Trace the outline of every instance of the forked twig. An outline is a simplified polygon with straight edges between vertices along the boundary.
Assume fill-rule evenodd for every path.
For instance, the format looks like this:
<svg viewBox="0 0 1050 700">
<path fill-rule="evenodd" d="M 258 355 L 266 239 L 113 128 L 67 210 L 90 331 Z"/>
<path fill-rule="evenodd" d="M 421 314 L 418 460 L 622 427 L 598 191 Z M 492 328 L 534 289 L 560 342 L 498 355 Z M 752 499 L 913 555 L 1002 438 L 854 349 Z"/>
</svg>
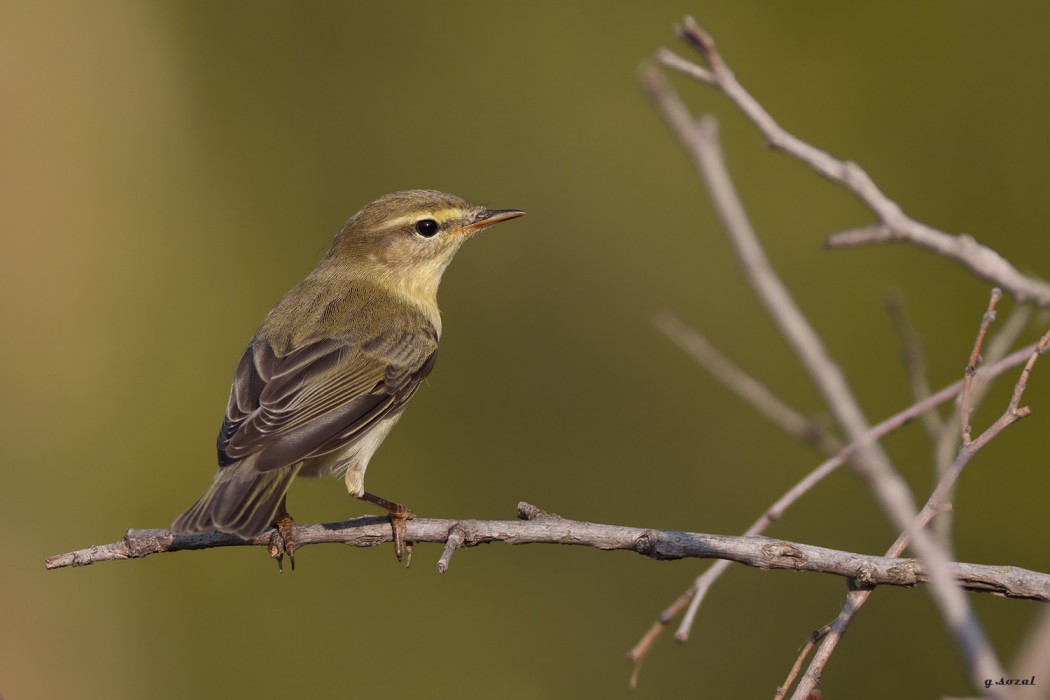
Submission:
<svg viewBox="0 0 1050 700">
<path fill-rule="evenodd" d="M 710 587 L 728 566 L 718 560 L 695 580 L 691 586 L 663 612 L 627 655 L 636 665 L 632 679 L 636 682 L 640 666 L 663 630 L 698 597 L 697 608 Z M 764 512 L 744 534 L 751 535 L 761 534 L 767 527 L 780 518 L 797 500 L 845 463 L 855 446 L 851 444 L 808 474 Z M 923 400 L 873 426 L 867 437 L 872 440 L 879 440 L 912 421 L 933 407 L 955 399 L 962 390 L 964 380 L 959 380 Z M 977 378 L 986 384 L 1010 369 L 1026 363 L 1039 344 L 1032 344 L 1014 352 L 998 361 L 978 369 Z M 679 641 L 688 640 L 692 619 L 683 622 L 676 637 Z"/>
<path fill-rule="evenodd" d="M 886 556 L 899 556 L 909 544 L 909 532 L 925 527 L 946 505 L 945 497 L 951 493 L 963 469 L 982 448 L 1014 422 L 1029 415 L 1031 409 L 1020 406 L 1020 400 L 1026 388 L 1031 369 L 1050 344 L 1049 330 L 1031 351 L 1015 387 L 1007 408 L 999 418 L 977 438 L 962 445 L 954 462 L 944 474 L 917 517 L 913 528 L 902 533 L 886 552 Z M 868 589 L 851 591 L 841 611 L 812 660 L 793 696 L 793 700 L 804 700 L 816 686 L 827 662 L 850 623 L 873 591 Z M 974 355 L 978 354 L 987 326 L 983 321 L 981 331 L 975 344 Z M 996 297 L 994 291 L 990 307 L 994 308 Z"/>
</svg>

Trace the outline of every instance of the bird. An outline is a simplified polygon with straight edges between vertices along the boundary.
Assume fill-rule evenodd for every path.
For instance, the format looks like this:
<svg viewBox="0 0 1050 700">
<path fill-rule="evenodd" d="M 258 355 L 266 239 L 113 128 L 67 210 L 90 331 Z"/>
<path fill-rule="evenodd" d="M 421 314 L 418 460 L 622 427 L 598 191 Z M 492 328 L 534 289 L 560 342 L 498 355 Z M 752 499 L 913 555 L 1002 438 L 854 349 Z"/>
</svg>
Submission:
<svg viewBox="0 0 1050 700">
<path fill-rule="evenodd" d="M 236 367 L 225 414 L 217 439 L 218 469 L 207 492 L 175 520 L 170 530 L 177 535 L 218 531 L 250 540 L 275 527 L 269 550 L 280 564 L 286 551 L 294 568 L 294 522 L 286 508 L 286 496 L 293 479 L 343 473 L 348 494 L 387 510 L 393 526 L 396 557 L 401 561 L 407 520 L 415 516 L 407 507 L 365 491 L 364 477 L 371 458 L 434 367 L 443 326 L 436 295 L 443 273 L 464 242 L 486 227 L 525 215 L 517 209 L 495 210 L 473 204 L 457 196 L 433 190 L 407 190 L 387 194 L 369 203 L 348 220 L 314 270 L 274 306 L 249 342 Z"/>
</svg>

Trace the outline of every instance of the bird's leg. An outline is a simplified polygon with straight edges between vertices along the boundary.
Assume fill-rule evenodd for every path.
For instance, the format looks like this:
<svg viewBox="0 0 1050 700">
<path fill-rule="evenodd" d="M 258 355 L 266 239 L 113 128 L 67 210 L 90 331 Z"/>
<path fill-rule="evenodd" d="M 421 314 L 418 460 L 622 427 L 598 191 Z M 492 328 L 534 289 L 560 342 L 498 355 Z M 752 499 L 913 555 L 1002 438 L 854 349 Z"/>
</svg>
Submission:
<svg viewBox="0 0 1050 700">
<path fill-rule="evenodd" d="M 407 552 L 406 569 L 411 563 L 413 543 L 404 541 L 407 531 L 406 522 L 414 518 L 416 514 L 402 505 L 364 491 L 359 498 L 389 511 L 389 516 L 392 527 L 395 552 L 398 561 L 402 561 L 404 556 Z"/>
<path fill-rule="evenodd" d="M 286 497 L 282 497 L 274 520 L 275 531 L 270 540 L 269 549 L 270 556 L 277 560 L 279 571 L 283 572 L 283 554 L 288 553 L 291 569 L 295 571 L 295 561 L 294 557 L 296 546 L 294 535 L 294 521 L 286 507 Z"/>
</svg>

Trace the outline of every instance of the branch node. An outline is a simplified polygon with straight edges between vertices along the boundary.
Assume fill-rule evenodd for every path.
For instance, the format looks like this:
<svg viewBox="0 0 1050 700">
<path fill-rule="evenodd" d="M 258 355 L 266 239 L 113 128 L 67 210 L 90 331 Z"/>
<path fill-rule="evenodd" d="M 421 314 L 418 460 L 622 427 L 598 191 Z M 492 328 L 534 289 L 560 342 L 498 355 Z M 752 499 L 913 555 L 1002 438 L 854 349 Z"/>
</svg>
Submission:
<svg viewBox="0 0 1050 700">
<path fill-rule="evenodd" d="M 444 549 L 436 565 L 438 573 L 447 573 L 450 561 L 455 551 L 464 544 L 466 537 L 466 532 L 462 524 L 457 522 L 449 531 Z"/>
<path fill-rule="evenodd" d="M 521 501 L 517 507 L 517 518 L 525 521 L 549 519 L 563 519 L 559 515 L 545 511 L 534 505 Z"/>
<path fill-rule="evenodd" d="M 762 546 L 762 551 L 765 557 L 768 559 L 770 566 L 776 566 L 779 568 L 800 568 L 808 562 L 808 558 L 802 550 L 791 544 L 783 541 L 779 541 Z"/>
<path fill-rule="evenodd" d="M 648 530 L 637 537 L 634 542 L 633 547 L 634 551 L 641 555 L 658 559 L 660 558 L 657 552 L 657 536 L 652 532 Z"/>
<path fill-rule="evenodd" d="M 849 591 L 870 591 L 876 589 L 876 584 L 871 581 L 871 572 L 866 568 L 862 568 L 855 577 L 847 579 L 847 587 Z"/>
<path fill-rule="evenodd" d="M 888 573 L 893 581 L 893 585 L 905 587 L 912 587 L 923 581 L 923 566 L 916 560 L 905 560 L 889 568 Z"/>
</svg>

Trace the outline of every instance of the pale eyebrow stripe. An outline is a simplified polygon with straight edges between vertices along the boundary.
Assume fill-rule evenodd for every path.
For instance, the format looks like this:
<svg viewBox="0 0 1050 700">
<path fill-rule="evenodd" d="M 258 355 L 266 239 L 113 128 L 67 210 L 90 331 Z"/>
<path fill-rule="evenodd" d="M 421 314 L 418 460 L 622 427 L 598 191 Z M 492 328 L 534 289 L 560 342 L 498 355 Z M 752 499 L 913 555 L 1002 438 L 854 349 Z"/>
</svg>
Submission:
<svg viewBox="0 0 1050 700">
<path fill-rule="evenodd" d="M 462 214 L 462 211 L 454 208 L 448 208 L 434 211 L 402 216 L 391 220 L 386 223 L 383 228 L 397 227 L 409 223 L 413 223 L 422 218 L 431 218 L 441 223 Z"/>
</svg>

